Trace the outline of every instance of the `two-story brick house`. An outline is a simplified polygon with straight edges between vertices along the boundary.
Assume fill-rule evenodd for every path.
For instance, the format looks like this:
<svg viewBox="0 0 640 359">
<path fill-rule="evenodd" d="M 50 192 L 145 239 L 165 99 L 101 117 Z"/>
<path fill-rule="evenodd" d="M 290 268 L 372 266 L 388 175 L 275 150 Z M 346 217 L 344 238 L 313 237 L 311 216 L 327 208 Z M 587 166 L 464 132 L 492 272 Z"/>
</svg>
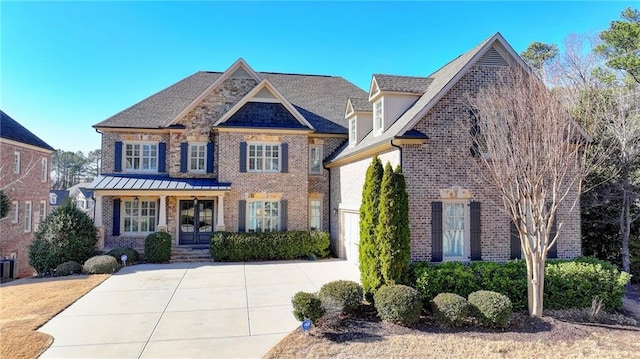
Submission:
<svg viewBox="0 0 640 359">
<path fill-rule="evenodd" d="M 124 245 L 142 248 L 144 237 L 151 232 L 163 229 L 172 235 L 174 246 L 207 245 L 214 230 L 246 231 L 322 229 L 331 231 L 333 253 L 357 261 L 359 207 L 366 169 L 373 155 L 393 164 L 402 164 L 409 192 L 412 260 L 506 260 L 518 253 L 517 241 L 511 241 L 509 221 L 496 204 L 497 192 L 477 185 L 469 151 L 470 135 L 460 124 L 469 122 L 469 109 L 464 103 L 464 94 L 474 92 L 502 66 L 526 66 L 501 35 L 496 34 L 426 78 L 374 74 L 368 94 L 341 77 L 255 72 L 241 58 L 224 72 L 198 72 L 94 126 L 102 135 L 102 174 L 92 183 L 96 204 L 95 220 L 107 248 Z M 570 216 L 558 245 L 558 256 L 571 257 L 580 254 L 579 212 Z"/>
<path fill-rule="evenodd" d="M 29 247 L 33 240 L 33 235 L 39 224 L 47 215 L 49 198 L 51 154 L 54 149 L 4 112 L 0 110 L 0 188 L 8 197 L 11 203 L 11 208 L 7 217 L 0 220 L 0 257 L 17 258 L 17 273 L 19 277 L 30 276 L 35 273 L 28 260 Z"/>
<path fill-rule="evenodd" d="M 156 94 L 94 126 L 102 135 L 102 174 L 88 187 L 94 191 L 96 205 L 95 222 L 104 241 L 102 245 L 109 248 L 121 245 L 142 248 L 144 237 L 150 232 L 164 230 L 172 235 L 174 246 L 208 245 L 212 231 L 259 231 L 329 229 L 329 171 L 323 167 L 323 160 L 337 149 L 347 138 L 343 122 L 344 104 L 348 98 L 366 96 L 365 92 L 340 77 L 273 73 L 256 73 L 241 58 L 224 72 L 198 72 Z"/>
</svg>

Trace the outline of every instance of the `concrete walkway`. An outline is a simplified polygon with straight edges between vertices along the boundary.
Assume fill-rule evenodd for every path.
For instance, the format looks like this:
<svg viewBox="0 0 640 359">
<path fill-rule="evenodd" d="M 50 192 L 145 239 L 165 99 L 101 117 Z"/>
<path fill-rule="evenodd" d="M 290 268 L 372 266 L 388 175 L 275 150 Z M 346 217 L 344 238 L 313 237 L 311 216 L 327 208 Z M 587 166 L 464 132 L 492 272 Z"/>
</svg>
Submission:
<svg viewBox="0 0 640 359">
<path fill-rule="evenodd" d="M 40 358 L 71 357 L 153 358 L 158 357 L 183 358 L 259 358 L 300 324 L 293 318 L 290 298 L 298 291 L 316 292 L 324 283 L 338 279 L 360 280 L 357 265 L 341 260 L 241 263 L 182 263 L 155 265 L 139 265 L 123 268 L 39 329 L 53 336 L 55 342 Z"/>
</svg>

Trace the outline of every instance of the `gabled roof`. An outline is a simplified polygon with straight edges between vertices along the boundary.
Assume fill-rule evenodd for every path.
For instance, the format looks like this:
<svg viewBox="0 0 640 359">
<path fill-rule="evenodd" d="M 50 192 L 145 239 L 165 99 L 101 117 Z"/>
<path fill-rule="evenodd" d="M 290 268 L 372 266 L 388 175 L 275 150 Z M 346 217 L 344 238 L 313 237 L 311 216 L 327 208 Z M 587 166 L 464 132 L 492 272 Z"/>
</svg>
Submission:
<svg viewBox="0 0 640 359">
<path fill-rule="evenodd" d="M 381 74 L 374 74 L 373 76 L 381 92 L 397 92 L 417 94 L 423 94 L 434 79 L 426 77 L 401 76 Z"/>
<path fill-rule="evenodd" d="M 349 98 L 347 102 L 347 107 L 345 113 L 345 117 L 347 117 L 351 114 L 357 112 L 373 112 L 372 105 L 367 98 L 363 97 L 355 97 L 353 98 Z"/>
<path fill-rule="evenodd" d="M 14 141 L 41 148 L 50 151 L 55 151 L 52 147 L 45 142 L 12 118 L 4 112 L 0 110 L 0 138 Z"/>
<path fill-rule="evenodd" d="M 423 95 L 388 128 L 382 135 L 376 136 L 370 133 L 354 146 L 345 148 L 331 160 L 333 161 L 340 160 L 373 147 L 397 138 L 401 138 L 414 127 L 417 122 L 448 92 L 467 71 L 473 65 L 496 44 L 505 51 L 521 66 L 528 70 L 529 68 L 503 37 L 500 33 L 496 33 L 469 51 L 459 56 L 427 77 L 432 80 Z"/>
<path fill-rule="evenodd" d="M 147 98 L 124 110 L 94 125 L 93 127 L 138 128 L 148 128 L 155 129 L 164 127 L 186 108 L 216 80 L 223 74 L 219 72 L 198 72 Z"/>
<path fill-rule="evenodd" d="M 305 128 L 313 129 L 313 127 L 287 99 L 266 79 L 256 86 L 226 113 L 214 123 L 214 126 L 224 126 L 227 121 L 241 110 L 244 109 L 244 113 L 248 112 L 254 115 L 258 114 L 267 122 L 261 121 L 269 127 L 277 127 L 281 125 L 285 128 L 301 128 L 292 123 L 292 118 Z M 235 125 L 245 126 L 258 125 L 253 122 L 259 119 L 245 119 L 243 114 L 241 119 L 236 119 Z M 256 101 L 253 103 L 261 103 L 261 105 L 253 105 L 249 101 Z M 266 110 L 266 112 L 255 111 L 258 109 Z M 268 104 L 263 102 L 268 100 Z M 287 111 L 282 111 L 282 107 Z M 258 127 L 266 127 L 264 126 L 255 126 Z M 248 120 L 252 123 L 246 121 Z"/>
<path fill-rule="evenodd" d="M 317 75 L 294 74 L 259 72 L 258 76 L 269 81 L 293 106 L 318 133 L 343 134 L 347 133 L 344 123 L 344 105 L 349 97 L 366 97 L 367 93 L 353 84 L 341 77 Z M 198 72 L 97 124 L 93 127 L 132 128 L 140 128 L 151 129 L 164 128 L 180 114 L 184 112 L 197 99 L 204 94 L 223 74 L 219 72 Z"/>
</svg>

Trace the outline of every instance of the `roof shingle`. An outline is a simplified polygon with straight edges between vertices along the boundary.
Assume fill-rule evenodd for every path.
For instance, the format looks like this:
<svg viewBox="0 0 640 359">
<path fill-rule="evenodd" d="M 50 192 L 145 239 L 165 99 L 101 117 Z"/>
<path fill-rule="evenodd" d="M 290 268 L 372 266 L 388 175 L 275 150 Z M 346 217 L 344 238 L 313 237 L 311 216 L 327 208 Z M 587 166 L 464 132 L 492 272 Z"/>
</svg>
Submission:
<svg viewBox="0 0 640 359">
<path fill-rule="evenodd" d="M 48 150 L 54 151 L 54 148 L 53 148 L 37 136 L 23 126 L 4 112 L 0 110 L 0 137 L 22 143 L 42 148 Z"/>
<path fill-rule="evenodd" d="M 428 77 L 399 76 L 395 75 L 377 74 L 373 75 L 380 91 L 399 92 L 419 94 L 423 94 L 434 80 Z"/>
</svg>

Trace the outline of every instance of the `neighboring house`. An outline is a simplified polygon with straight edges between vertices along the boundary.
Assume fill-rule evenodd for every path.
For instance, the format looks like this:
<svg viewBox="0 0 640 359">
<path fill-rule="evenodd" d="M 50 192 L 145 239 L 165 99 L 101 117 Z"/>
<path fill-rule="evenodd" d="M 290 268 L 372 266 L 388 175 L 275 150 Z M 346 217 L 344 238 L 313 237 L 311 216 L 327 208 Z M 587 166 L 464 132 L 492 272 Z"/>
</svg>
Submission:
<svg viewBox="0 0 640 359">
<path fill-rule="evenodd" d="M 65 203 L 68 197 L 76 208 L 80 209 L 85 213 L 93 220 L 94 216 L 94 207 L 95 203 L 93 197 L 93 191 L 86 188 L 91 183 L 79 183 L 65 190 L 50 190 L 50 213 Z"/>
<path fill-rule="evenodd" d="M 89 216 L 93 221 L 94 217 L 94 208 L 95 202 L 93 198 L 93 191 L 87 188 L 91 183 L 79 183 L 67 189 L 70 197 L 75 207 L 81 210 Z"/>
<path fill-rule="evenodd" d="M 495 203 L 500 203 L 496 190 L 480 187 L 473 178 L 477 175 L 469 147 L 469 108 L 465 105 L 464 93 L 473 93 L 504 65 L 526 66 L 501 35 L 496 34 L 426 78 L 374 74 L 368 94 L 341 77 L 255 72 L 241 58 L 224 72 L 198 72 L 93 126 L 102 134 L 102 173 L 88 188 L 95 192 L 95 222 L 101 236 L 101 245 L 108 248 L 123 245 L 142 248 L 146 234 L 161 230 L 172 234 L 174 246 L 208 245 L 212 231 L 235 231 L 330 230 L 334 254 L 357 262 L 359 209 L 365 173 L 373 154 L 395 165 L 402 164 L 409 192 L 412 260 L 506 260 L 520 252 L 516 242 L 511 240 L 509 220 Z M 576 211 L 566 223 L 556 249 L 559 256 L 572 257 L 580 254 L 579 215 Z"/>
<path fill-rule="evenodd" d="M 0 187 L 11 200 L 11 209 L 7 217 L 0 220 L 0 255 L 4 258 L 17 258 L 18 277 L 32 276 L 34 270 L 29 265 L 28 255 L 29 247 L 33 240 L 33 234 L 39 224 L 47 215 L 50 183 L 49 168 L 51 161 L 51 154 L 54 149 L 5 113 L 0 110 Z"/>
<path fill-rule="evenodd" d="M 67 199 L 68 197 L 69 199 L 69 191 L 67 190 L 50 190 L 49 193 L 49 213 L 51 213 L 59 207 L 64 204 Z"/>
</svg>

